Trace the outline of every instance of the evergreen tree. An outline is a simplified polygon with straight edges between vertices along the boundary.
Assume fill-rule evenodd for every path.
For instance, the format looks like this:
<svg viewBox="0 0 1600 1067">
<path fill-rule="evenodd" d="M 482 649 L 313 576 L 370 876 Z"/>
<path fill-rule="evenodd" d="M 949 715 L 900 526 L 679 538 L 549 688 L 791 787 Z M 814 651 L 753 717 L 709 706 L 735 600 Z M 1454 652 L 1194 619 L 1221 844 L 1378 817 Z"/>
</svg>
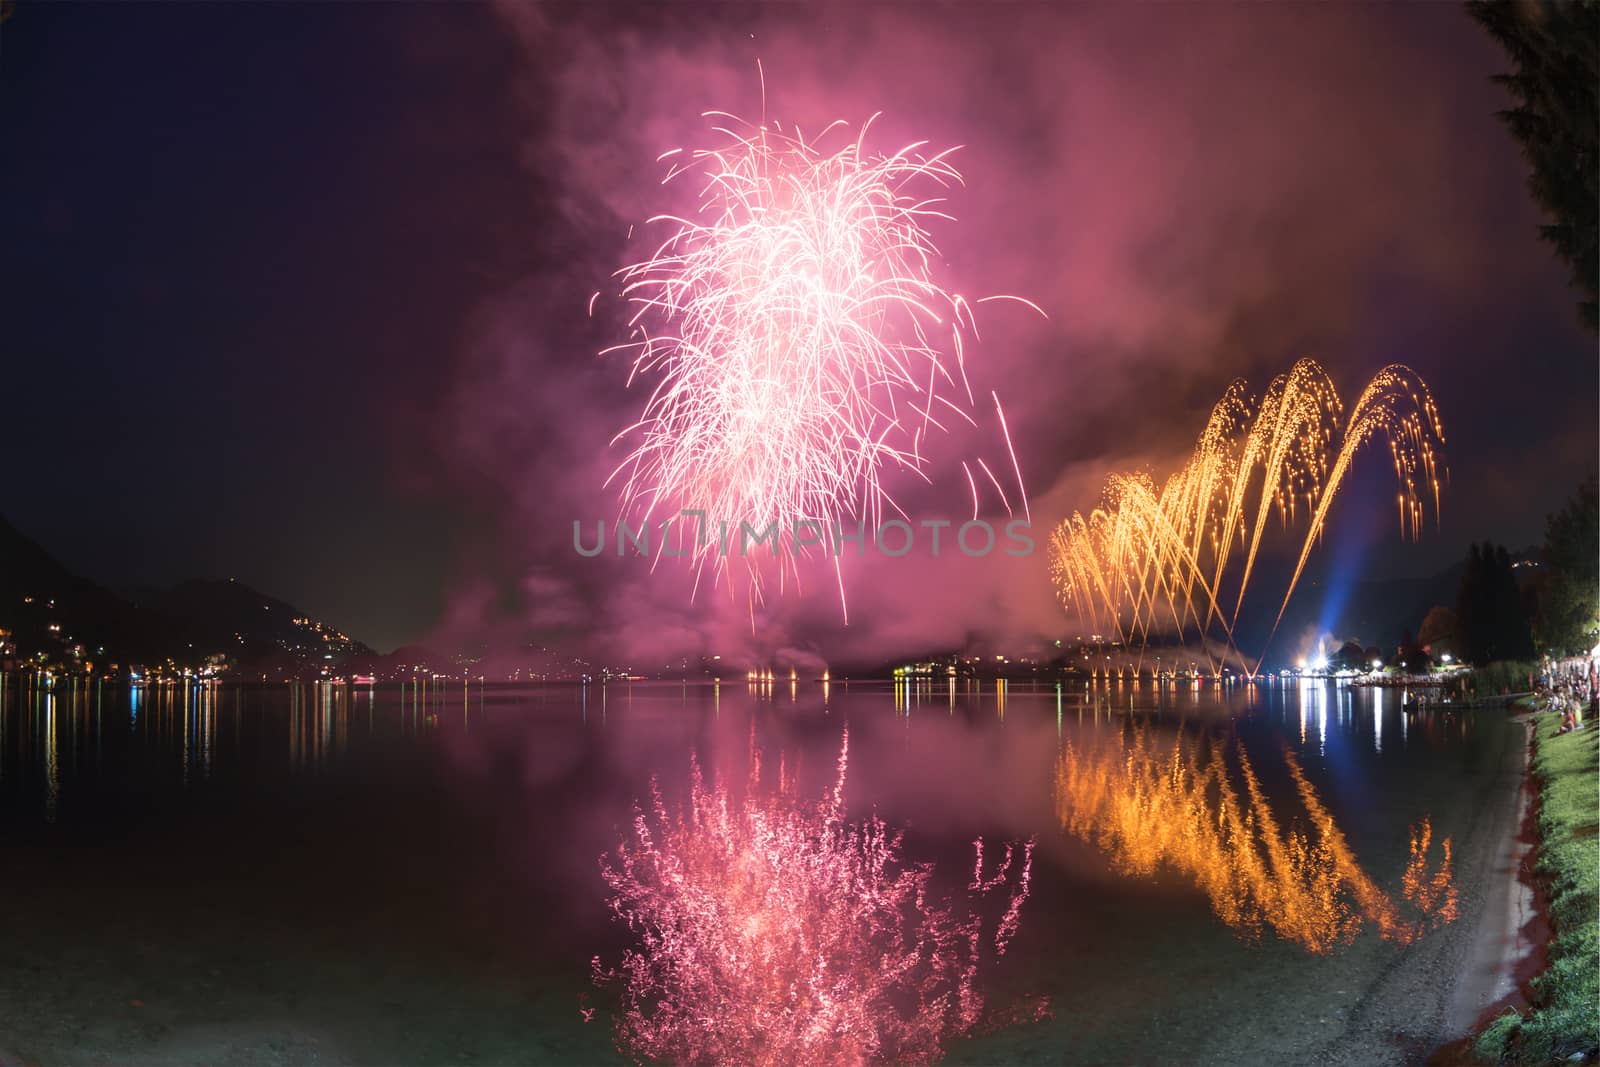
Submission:
<svg viewBox="0 0 1600 1067">
<path fill-rule="evenodd" d="M 1429 647 L 1435 656 L 1447 653 L 1454 655 L 1458 654 L 1459 627 L 1456 615 L 1451 609 L 1442 605 L 1436 605 L 1430 610 L 1420 626 L 1417 639 L 1420 645 Z"/>
<path fill-rule="evenodd" d="M 1491 660 L 1532 660 L 1536 654 L 1531 628 L 1509 555 L 1504 546 L 1495 546 L 1493 577 L 1494 635 Z"/>
<path fill-rule="evenodd" d="M 1485 587 L 1483 557 L 1479 545 L 1475 543 L 1469 547 L 1469 554 L 1459 587 L 1456 611 L 1462 656 L 1465 661 L 1477 665 L 1488 663 L 1488 640 L 1485 628 L 1487 613 L 1484 598 Z"/>
<path fill-rule="evenodd" d="M 1550 220 L 1539 231 L 1570 268 L 1581 297 L 1578 306 L 1580 318 L 1592 331 L 1597 328 L 1597 291 L 1600 281 L 1600 133 L 1600 5 L 1593 0 L 1471 0 L 1467 11 L 1507 51 L 1515 71 L 1494 77 L 1512 96 L 1513 106 L 1498 114 L 1519 144 L 1530 169 L 1529 190 Z"/>
<path fill-rule="evenodd" d="M 1561 512 L 1548 516 L 1542 555 L 1545 567 L 1537 614 L 1538 635 L 1544 648 L 1554 654 L 1588 651 L 1596 641 L 1596 626 L 1600 619 L 1600 484 L 1592 476 L 1577 492 Z"/>
<path fill-rule="evenodd" d="M 1508 554 L 1504 547 L 1487 542 L 1471 547 L 1459 590 L 1456 612 L 1461 655 L 1465 661 L 1480 666 L 1499 660 L 1528 660 L 1535 656 L 1532 633 Z"/>
</svg>

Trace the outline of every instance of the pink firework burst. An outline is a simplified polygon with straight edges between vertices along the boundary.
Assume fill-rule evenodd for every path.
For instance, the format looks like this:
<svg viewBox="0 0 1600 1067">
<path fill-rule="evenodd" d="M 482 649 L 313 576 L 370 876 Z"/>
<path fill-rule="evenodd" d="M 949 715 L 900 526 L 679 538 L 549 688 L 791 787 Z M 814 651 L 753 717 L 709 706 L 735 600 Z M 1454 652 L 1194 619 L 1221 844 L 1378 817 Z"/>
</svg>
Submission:
<svg viewBox="0 0 1600 1067">
<path fill-rule="evenodd" d="M 952 419 L 974 424 L 977 405 L 965 369 L 964 335 L 975 332 L 972 304 L 935 281 L 933 265 L 939 254 L 926 225 L 949 217 L 939 193 L 961 180 L 948 151 L 926 154 L 923 141 L 882 156 L 864 149 L 870 119 L 855 138 L 828 152 L 817 145 L 840 137 L 836 122 L 814 141 L 767 124 L 753 129 L 722 113 L 711 113 L 722 147 L 666 153 L 668 181 L 690 175 L 703 183 L 699 209 L 689 217 L 657 216 L 670 232 L 649 258 L 620 270 L 625 298 L 634 305 L 631 341 L 612 349 L 633 356 L 631 379 L 654 383 L 641 417 L 615 437 L 632 448 L 610 478 L 621 483 L 624 514 L 648 522 L 678 519 L 685 508 L 704 512 L 710 524 L 776 526 L 777 575 L 798 577 L 797 557 L 831 542 L 833 530 L 877 525 L 885 512 L 904 514 L 884 486 L 883 475 L 896 468 L 929 481 L 924 445 Z M 728 573 L 720 537 L 707 537 L 688 551 L 696 567 Z M 993 397 L 1020 508 L 1026 511 L 1026 495 L 998 396 Z M 983 465 L 1008 511 L 1012 505 L 987 464 Z M 750 567 L 752 597 L 761 597 L 759 570 Z"/>
<path fill-rule="evenodd" d="M 639 939 L 613 969 L 594 961 L 597 982 L 621 986 L 618 1048 L 641 1060 L 751 1064 L 932 1062 L 950 1039 L 971 1032 L 984 1014 L 977 978 L 982 960 L 1005 953 L 1029 890 L 1033 844 L 1007 845 L 994 870 L 986 872 L 981 839 L 963 906 L 935 897 L 931 865 L 906 864 L 900 857 L 901 836 L 877 817 L 847 822 L 843 803 L 848 736 L 841 745 L 836 785 L 819 800 L 802 801 L 782 775 L 775 793 L 760 790 L 758 759 L 743 797 L 733 797 L 721 783 L 708 786 L 694 764 L 687 803 L 671 814 L 654 787 L 650 809 L 636 812 L 629 841 L 601 863 L 613 911 Z M 981 905 L 997 898 L 998 923 L 986 923 Z"/>
</svg>

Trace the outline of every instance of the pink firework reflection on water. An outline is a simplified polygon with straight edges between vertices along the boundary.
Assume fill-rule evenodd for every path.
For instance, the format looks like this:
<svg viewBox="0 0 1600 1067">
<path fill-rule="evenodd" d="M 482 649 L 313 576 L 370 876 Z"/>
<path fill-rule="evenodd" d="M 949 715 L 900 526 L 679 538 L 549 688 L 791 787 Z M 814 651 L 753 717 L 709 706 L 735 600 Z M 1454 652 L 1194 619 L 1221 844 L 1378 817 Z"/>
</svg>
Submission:
<svg viewBox="0 0 1600 1067">
<path fill-rule="evenodd" d="M 636 811 L 629 840 L 601 863 L 613 911 L 639 939 L 614 969 L 594 960 L 596 980 L 621 989 L 616 1038 L 621 1051 L 642 1059 L 748 1064 L 930 1062 L 939 1058 L 949 1040 L 972 1032 L 985 1017 L 978 981 L 981 962 L 1005 954 L 1030 889 L 1033 843 L 1005 846 L 1002 857 L 987 872 L 981 837 L 964 901 L 943 899 L 934 891 L 932 864 L 909 864 L 900 857 L 903 836 L 876 817 L 848 822 L 843 801 L 849 745 L 845 732 L 833 788 L 816 800 L 802 800 L 781 765 L 776 791 L 760 789 L 760 760 L 753 752 L 748 789 L 736 798 L 720 780 L 708 786 L 693 762 L 688 802 L 674 815 L 653 785 L 650 809 Z M 989 933 L 986 911 L 1000 913 Z"/>
</svg>

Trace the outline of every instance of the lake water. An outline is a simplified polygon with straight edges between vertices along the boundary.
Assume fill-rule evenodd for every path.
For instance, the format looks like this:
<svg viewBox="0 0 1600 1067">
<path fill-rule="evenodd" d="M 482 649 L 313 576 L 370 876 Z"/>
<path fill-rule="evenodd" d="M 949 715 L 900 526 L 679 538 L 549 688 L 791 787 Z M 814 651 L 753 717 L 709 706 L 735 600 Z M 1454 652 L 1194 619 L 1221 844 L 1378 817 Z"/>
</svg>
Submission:
<svg viewBox="0 0 1600 1067">
<path fill-rule="evenodd" d="M 1435 1034 L 1404 1025 L 1405 1005 L 1379 1003 L 1396 968 L 1469 919 L 1477 890 L 1462 866 L 1487 784 L 1504 774 L 1513 731 L 1502 711 L 1407 714 L 1400 694 L 1317 684 L 1257 687 L 860 682 L 693 685 L 344 687 L 38 688 L 8 677 L 0 716 L 0 1051 L 29 1062 L 424 1063 L 618 1063 L 607 1013 L 613 994 L 591 985 L 590 959 L 615 959 L 631 940 L 608 913 L 599 857 L 618 846 L 654 777 L 671 807 L 685 795 L 690 759 L 743 788 L 755 749 L 772 777 L 780 760 L 802 797 L 828 789 L 848 727 L 847 808 L 903 830 L 906 856 L 936 864 L 936 885 L 955 894 L 972 869 L 972 842 L 1036 841 L 1031 886 L 1010 951 L 980 978 L 991 1007 L 1048 1002 L 1048 1017 L 955 1042 L 952 1063 L 1303 1063 L 1368 1030 L 1400 1059 L 1417 1059 Z M 1443 838 L 1455 843 L 1455 869 L 1441 869 Z M 1413 828 L 1431 833 L 1420 856 Z"/>
</svg>

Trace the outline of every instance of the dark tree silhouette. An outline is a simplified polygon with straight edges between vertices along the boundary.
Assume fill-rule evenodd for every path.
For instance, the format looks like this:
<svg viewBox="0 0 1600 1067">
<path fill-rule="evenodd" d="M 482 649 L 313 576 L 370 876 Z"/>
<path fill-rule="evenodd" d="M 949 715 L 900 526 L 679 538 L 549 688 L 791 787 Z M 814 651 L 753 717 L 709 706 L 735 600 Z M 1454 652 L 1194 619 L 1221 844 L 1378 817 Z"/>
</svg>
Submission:
<svg viewBox="0 0 1600 1067">
<path fill-rule="evenodd" d="M 1392 658 L 1391 663 L 1410 673 L 1417 673 L 1425 671 L 1433 665 L 1431 658 L 1413 637 L 1410 630 L 1405 630 L 1395 654 Z"/>
<path fill-rule="evenodd" d="M 1443 605 L 1436 605 L 1427 614 L 1418 630 L 1417 640 L 1420 645 L 1430 648 L 1432 653 L 1437 656 L 1446 653 L 1457 654 L 1459 624 L 1455 612 Z"/>
<path fill-rule="evenodd" d="M 1485 542 L 1471 547 L 1459 590 L 1456 611 L 1460 652 L 1464 660 L 1480 666 L 1499 660 L 1528 660 L 1535 656 L 1532 633 L 1508 555 L 1504 547 Z"/>
<path fill-rule="evenodd" d="M 1537 627 L 1541 645 L 1554 654 L 1588 651 L 1596 642 L 1596 625 L 1600 618 L 1600 483 L 1593 477 L 1580 487 L 1561 512 L 1548 516 L 1542 555 L 1546 570 L 1538 600 Z"/>
<path fill-rule="evenodd" d="M 1510 92 L 1514 106 L 1499 113 L 1519 144 L 1530 169 L 1529 190 L 1551 220 L 1540 232 L 1572 270 L 1573 283 L 1583 295 L 1578 304 L 1580 318 L 1592 330 L 1597 329 L 1597 289 L 1600 285 L 1600 138 L 1600 5 L 1592 0 L 1470 0 L 1467 11 L 1508 53 L 1515 71 L 1493 78 Z"/>
<path fill-rule="evenodd" d="M 1485 663 L 1489 643 L 1486 630 L 1488 620 L 1487 589 L 1483 556 L 1479 545 L 1475 543 L 1470 546 L 1468 556 L 1459 586 L 1455 613 L 1458 620 L 1458 631 L 1462 657 L 1466 662 L 1477 664 Z"/>
<path fill-rule="evenodd" d="M 1517 584 L 1508 552 L 1502 544 L 1495 547 L 1493 598 L 1495 624 L 1491 656 L 1492 660 L 1531 660 L 1536 654 L 1529 617 L 1522 594 Z"/>
<path fill-rule="evenodd" d="M 1330 666 L 1336 670 L 1353 670 L 1358 671 L 1365 670 L 1369 665 L 1370 661 L 1359 641 L 1353 640 L 1347 640 L 1330 660 Z"/>
</svg>

